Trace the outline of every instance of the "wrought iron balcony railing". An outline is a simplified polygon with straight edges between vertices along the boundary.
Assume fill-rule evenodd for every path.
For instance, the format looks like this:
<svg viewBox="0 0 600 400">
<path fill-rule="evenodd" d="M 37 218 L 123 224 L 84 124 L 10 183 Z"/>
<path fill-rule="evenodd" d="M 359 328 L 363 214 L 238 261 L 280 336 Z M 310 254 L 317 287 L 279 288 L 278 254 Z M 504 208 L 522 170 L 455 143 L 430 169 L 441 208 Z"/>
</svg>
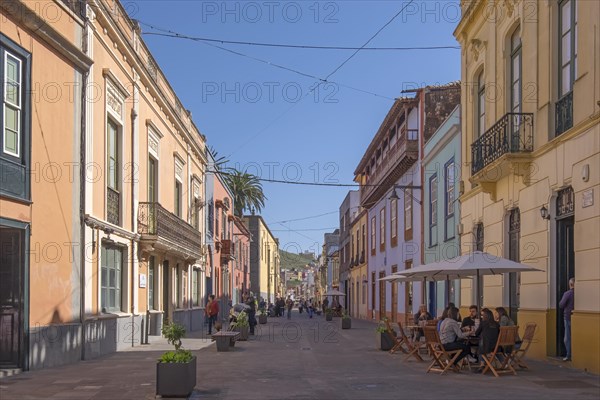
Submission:
<svg viewBox="0 0 600 400">
<path fill-rule="evenodd" d="M 107 221 L 114 225 L 120 225 L 120 193 L 109 187 L 107 187 Z"/>
<path fill-rule="evenodd" d="M 476 173 L 499 158 L 503 155 L 509 153 L 521 153 L 533 151 L 533 114 L 529 113 L 507 113 L 471 145 L 472 155 L 472 174 Z"/>
<path fill-rule="evenodd" d="M 555 136 L 558 136 L 573 126 L 573 93 L 572 91 L 562 97 L 556 104 L 555 109 Z"/>
<path fill-rule="evenodd" d="M 162 241 L 166 240 L 169 246 L 175 247 L 192 257 L 200 258 L 201 248 L 201 237 L 200 232 L 191 225 L 167 210 L 157 202 L 140 202 L 138 209 L 138 233 L 142 235 L 142 240 L 147 239 L 143 236 L 154 236 L 153 240 Z"/>
</svg>

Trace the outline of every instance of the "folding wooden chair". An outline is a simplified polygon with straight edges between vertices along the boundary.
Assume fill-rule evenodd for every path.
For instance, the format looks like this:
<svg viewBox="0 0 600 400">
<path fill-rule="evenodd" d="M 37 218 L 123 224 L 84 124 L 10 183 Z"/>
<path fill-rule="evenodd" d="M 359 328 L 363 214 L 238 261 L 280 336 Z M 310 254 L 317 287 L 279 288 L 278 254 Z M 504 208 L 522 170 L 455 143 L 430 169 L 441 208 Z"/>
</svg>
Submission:
<svg viewBox="0 0 600 400">
<path fill-rule="evenodd" d="M 439 372 L 443 374 L 448 370 L 453 368 L 454 363 L 462 351 L 460 349 L 448 351 L 443 347 L 436 327 L 432 326 L 425 326 L 423 328 L 427 346 L 433 359 L 426 372 L 435 371 Z"/>
<path fill-rule="evenodd" d="M 512 365 L 514 354 L 514 350 L 508 353 L 503 350 L 510 346 L 514 349 L 516 339 L 518 330 L 518 326 L 501 326 L 496 346 L 493 351 L 487 354 L 481 354 L 482 358 L 486 365 L 482 373 L 485 374 L 489 369 L 497 377 L 499 377 L 499 373 L 508 373 L 512 372 L 515 376 L 517 374 Z M 500 364 L 500 368 L 495 368 L 494 365 L 496 362 Z M 503 355 L 503 360 L 501 360 L 497 355 Z"/>
<path fill-rule="evenodd" d="M 390 349 L 390 354 L 392 354 L 399 350 L 406 354 L 408 351 L 404 348 L 405 344 L 404 340 L 394 332 L 390 323 L 388 319 L 384 320 L 389 336 L 394 340 L 394 344 L 391 350 Z"/>
<path fill-rule="evenodd" d="M 424 361 L 419 352 L 420 347 L 419 343 L 416 343 L 409 338 L 406 334 L 400 322 L 398 324 L 400 335 L 399 335 L 401 343 L 405 345 L 407 349 L 407 355 L 403 361 L 407 361 L 409 358 L 414 357 L 419 361 Z"/>
<path fill-rule="evenodd" d="M 525 331 L 520 348 L 514 351 L 513 362 L 514 365 L 521 368 L 528 369 L 528 367 L 523 360 L 528 351 L 533 339 L 537 324 L 532 322 L 526 325 Z"/>
</svg>

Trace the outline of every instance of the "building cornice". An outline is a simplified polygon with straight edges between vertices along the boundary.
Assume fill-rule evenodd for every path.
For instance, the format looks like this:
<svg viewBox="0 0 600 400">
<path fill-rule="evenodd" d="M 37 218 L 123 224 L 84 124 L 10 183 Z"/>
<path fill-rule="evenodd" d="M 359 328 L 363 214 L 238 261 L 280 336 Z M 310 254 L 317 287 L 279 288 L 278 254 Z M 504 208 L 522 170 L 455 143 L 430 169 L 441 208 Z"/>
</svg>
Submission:
<svg viewBox="0 0 600 400">
<path fill-rule="evenodd" d="M 72 43 L 55 29 L 35 13 L 35 12 L 25 5 L 25 2 L 18 0 L 0 1 L 0 8 L 19 26 L 26 27 L 30 34 L 36 36 L 47 44 L 68 60 L 81 72 L 87 72 L 95 62 L 90 58 L 78 47 Z M 78 17 L 74 17 L 74 21 L 81 21 Z"/>
</svg>

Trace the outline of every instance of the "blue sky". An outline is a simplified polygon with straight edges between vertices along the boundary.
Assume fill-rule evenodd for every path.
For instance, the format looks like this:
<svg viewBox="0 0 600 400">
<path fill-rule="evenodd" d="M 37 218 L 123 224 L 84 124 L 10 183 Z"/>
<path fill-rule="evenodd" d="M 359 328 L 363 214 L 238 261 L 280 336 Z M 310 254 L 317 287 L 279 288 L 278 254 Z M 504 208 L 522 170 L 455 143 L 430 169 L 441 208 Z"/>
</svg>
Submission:
<svg viewBox="0 0 600 400">
<path fill-rule="evenodd" d="M 206 136 L 208 144 L 231 160 L 232 164 L 267 179 L 328 183 L 352 183 L 354 170 L 393 102 L 403 89 L 460 80 L 460 49 L 397 51 L 361 50 L 322 85 L 312 90 L 318 80 L 264 63 L 268 62 L 324 79 L 352 54 L 353 50 L 296 49 L 201 42 L 150 35 L 154 30 L 145 24 L 191 36 L 236 41 L 328 46 L 360 47 L 405 5 L 405 11 L 377 35 L 366 47 L 458 46 L 452 34 L 459 17 L 458 1 L 407 1 L 242 1 L 123 1 L 131 17 L 142 22 L 143 37 L 185 107 L 192 111 L 195 123 Z M 290 251 L 319 251 L 326 229 L 338 226 L 338 209 L 347 192 L 348 188 L 300 186 L 264 182 L 263 186 L 268 200 L 262 215 L 281 242 L 281 247 Z M 322 214 L 326 215 L 301 221 L 283 222 Z M 244 54 L 233 54 L 215 46 Z"/>
</svg>

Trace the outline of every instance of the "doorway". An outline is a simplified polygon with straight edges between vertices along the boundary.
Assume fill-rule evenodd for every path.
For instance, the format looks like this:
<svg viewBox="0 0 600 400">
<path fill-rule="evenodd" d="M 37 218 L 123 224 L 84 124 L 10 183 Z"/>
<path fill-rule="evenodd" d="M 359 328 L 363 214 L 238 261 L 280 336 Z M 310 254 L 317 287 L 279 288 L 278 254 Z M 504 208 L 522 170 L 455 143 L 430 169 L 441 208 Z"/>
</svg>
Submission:
<svg viewBox="0 0 600 400">
<path fill-rule="evenodd" d="M 25 244 L 26 237 L 24 229 L 0 226 L 0 348 L 0 367 L 6 367 L 19 368 L 23 367 L 24 353 L 24 320 L 25 290 L 24 286 L 26 269 Z"/>
<path fill-rule="evenodd" d="M 379 320 L 383 320 L 386 316 L 386 292 L 385 288 L 386 282 L 384 281 L 379 281 Z M 379 272 L 379 279 L 381 279 L 385 277 L 385 272 L 381 271 L 383 272 Z"/>
<path fill-rule="evenodd" d="M 574 226 L 574 196 L 573 189 L 569 187 L 563 190 L 558 193 L 557 203 L 556 240 L 557 245 L 556 282 L 556 308 L 557 312 L 556 343 L 556 355 L 560 356 L 566 353 L 564 345 L 564 321 L 563 314 L 558 304 L 564 292 L 569 289 L 569 279 L 575 276 Z"/>
<path fill-rule="evenodd" d="M 170 285 L 169 284 L 170 280 L 169 279 L 169 261 L 165 260 L 163 263 L 163 269 L 162 267 L 163 277 L 162 281 L 163 283 L 163 294 L 162 298 L 163 306 L 163 319 L 166 320 L 169 314 L 169 302 L 171 294 L 169 289 Z"/>
</svg>

